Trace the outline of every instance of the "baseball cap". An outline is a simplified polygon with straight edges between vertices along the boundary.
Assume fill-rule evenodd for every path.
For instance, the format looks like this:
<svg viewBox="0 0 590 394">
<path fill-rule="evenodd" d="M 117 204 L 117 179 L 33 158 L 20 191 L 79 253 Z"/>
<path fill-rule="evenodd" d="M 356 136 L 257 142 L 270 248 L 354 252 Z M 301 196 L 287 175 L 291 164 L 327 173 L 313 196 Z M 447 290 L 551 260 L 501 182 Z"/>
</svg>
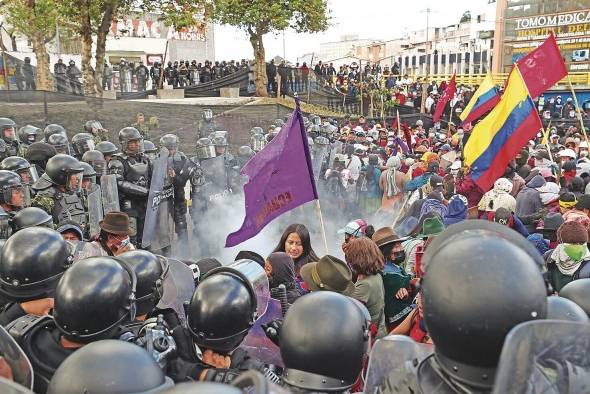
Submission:
<svg viewBox="0 0 590 394">
<path fill-rule="evenodd" d="M 362 219 L 358 219 L 350 222 L 343 228 L 338 230 L 338 234 L 347 234 L 359 238 L 364 235 L 365 231 L 367 227 L 367 223 Z"/>
</svg>

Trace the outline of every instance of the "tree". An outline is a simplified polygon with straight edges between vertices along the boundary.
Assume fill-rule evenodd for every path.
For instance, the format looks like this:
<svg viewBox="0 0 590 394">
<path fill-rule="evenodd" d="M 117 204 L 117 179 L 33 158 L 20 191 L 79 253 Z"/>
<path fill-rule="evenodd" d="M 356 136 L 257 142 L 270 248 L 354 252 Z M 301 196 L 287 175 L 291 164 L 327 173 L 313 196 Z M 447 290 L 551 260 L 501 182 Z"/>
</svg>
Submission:
<svg viewBox="0 0 590 394">
<path fill-rule="evenodd" d="M 263 36 L 269 33 L 278 33 L 289 28 L 299 33 L 305 32 L 312 33 L 324 31 L 328 28 L 329 20 L 327 5 L 327 0 L 252 0 L 248 1 L 238 0 L 215 0 L 213 3 L 212 18 L 219 23 L 235 26 L 247 33 L 254 52 L 255 63 L 254 68 L 254 76 L 257 96 L 267 96 L 267 82 Z"/>
<path fill-rule="evenodd" d="M 471 21 L 471 12 L 469 11 L 465 11 L 462 16 L 460 20 L 460 23 L 463 23 Z"/>
<path fill-rule="evenodd" d="M 20 33 L 27 37 L 32 43 L 33 50 L 36 56 L 37 68 L 36 83 L 38 90 L 45 90 L 49 91 L 53 90 L 53 82 L 50 71 L 49 64 L 49 56 L 45 45 L 50 42 L 55 35 L 56 27 L 60 17 L 58 10 L 58 6 L 59 0 L 5 0 L 0 2 L 0 6 L 6 16 L 7 22 L 12 26 L 15 31 Z"/>
</svg>

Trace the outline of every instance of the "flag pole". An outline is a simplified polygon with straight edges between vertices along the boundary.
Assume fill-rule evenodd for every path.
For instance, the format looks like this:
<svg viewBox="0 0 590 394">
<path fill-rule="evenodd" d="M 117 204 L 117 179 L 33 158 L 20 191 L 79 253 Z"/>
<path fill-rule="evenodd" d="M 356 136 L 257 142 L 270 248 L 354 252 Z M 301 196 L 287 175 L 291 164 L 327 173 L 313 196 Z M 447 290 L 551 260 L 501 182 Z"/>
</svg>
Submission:
<svg viewBox="0 0 590 394">
<path fill-rule="evenodd" d="M 569 73 L 568 73 L 567 77 L 569 86 L 572 94 L 573 96 L 577 116 L 580 123 L 581 128 L 584 135 L 585 140 L 588 141 L 588 137 L 585 128 L 581 114 L 580 108 L 578 102 Z"/>
<path fill-rule="evenodd" d="M 320 226 L 321 233 L 326 255 L 329 254 L 329 250 L 327 240 L 325 227 L 319 199 L 316 199 L 316 206 L 315 206 L 318 217 L 319 218 Z"/>
</svg>

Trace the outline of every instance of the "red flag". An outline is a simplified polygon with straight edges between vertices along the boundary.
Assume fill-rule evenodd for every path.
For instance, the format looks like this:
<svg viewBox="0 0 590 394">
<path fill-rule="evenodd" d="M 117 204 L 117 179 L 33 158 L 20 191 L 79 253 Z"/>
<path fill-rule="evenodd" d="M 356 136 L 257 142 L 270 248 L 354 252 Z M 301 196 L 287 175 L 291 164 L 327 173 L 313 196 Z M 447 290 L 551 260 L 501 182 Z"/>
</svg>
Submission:
<svg viewBox="0 0 590 394">
<path fill-rule="evenodd" d="M 551 32 L 549 37 L 539 47 L 522 58 L 517 62 L 520 72 L 530 92 L 530 96 L 534 99 L 549 88 L 566 76 L 568 72 L 562 57 L 553 32 Z"/>
<path fill-rule="evenodd" d="M 440 121 L 441 116 L 447 103 L 453 99 L 456 91 L 455 74 L 454 73 L 448 85 L 437 103 L 434 115 L 433 116 L 433 121 L 436 122 Z"/>
</svg>

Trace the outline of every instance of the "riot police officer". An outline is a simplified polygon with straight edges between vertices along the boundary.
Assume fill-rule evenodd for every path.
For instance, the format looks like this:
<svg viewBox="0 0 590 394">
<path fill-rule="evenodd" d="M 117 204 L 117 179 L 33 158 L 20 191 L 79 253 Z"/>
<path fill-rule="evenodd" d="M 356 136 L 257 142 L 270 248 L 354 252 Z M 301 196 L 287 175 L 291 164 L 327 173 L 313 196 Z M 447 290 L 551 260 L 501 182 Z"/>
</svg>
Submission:
<svg viewBox="0 0 590 394">
<path fill-rule="evenodd" d="M 120 88 L 122 93 L 131 92 L 132 80 L 132 70 L 128 64 L 125 58 L 121 58 L 119 65 L 119 70 Z"/>
<path fill-rule="evenodd" d="M 238 148 L 238 156 L 237 161 L 240 169 L 256 154 L 250 146 L 245 145 Z"/>
<path fill-rule="evenodd" d="M 70 87 L 73 94 L 82 95 L 82 87 L 79 79 L 82 75 L 79 69 L 76 65 L 74 60 L 70 60 L 68 66 L 66 70 L 66 74 L 69 80 Z"/>
<path fill-rule="evenodd" d="M 36 142 L 31 144 L 27 150 L 25 157 L 29 162 L 33 166 L 34 166 L 38 175 L 42 175 L 45 171 L 46 165 L 49 159 L 57 154 L 55 148 L 51 145 L 47 143 L 43 142 Z"/>
<path fill-rule="evenodd" d="M 1 160 L 9 156 L 16 156 L 19 150 L 19 146 L 18 141 L 16 135 L 16 123 L 12 119 L 6 118 L 0 118 L 0 160 Z"/>
<path fill-rule="evenodd" d="M 81 260 L 68 269 L 59 281 L 55 290 L 53 316 L 45 316 L 40 318 L 25 316 L 7 327 L 9 332 L 17 341 L 31 360 L 35 374 L 35 383 L 34 392 L 45 393 L 50 380 L 58 367 L 67 357 L 86 344 L 103 339 L 116 339 L 128 337 L 130 333 L 121 325 L 126 321 L 133 320 L 135 316 L 135 290 L 136 278 L 132 269 L 110 257 L 93 257 Z"/>
<path fill-rule="evenodd" d="M 199 127 L 199 135 L 201 138 L 210 136 L 208 135 L 215 131 L 215 122 L 213 117 L 213 113 L 211 109 L 204 109 L 203 112 Z"/>
<path fill-rule="evenodd" d="M 101 141 L 103 142 L 99 142 L 96 146 L 96 150 L 100 151 L 103 155 L 104 159 L 107 163 L 111 160 L 112 156 L 119 151 L 115 144 L 109 141 Z"/>
<path fill-rule="evenodd" d="M 202 359 L 197 359 L 194 354 L 189 358 L 191 349 L 183 349 L 181 356 L 172 365 L 170 375 L 175 381 L 194 380 L 202 380 L 228 383 L 238 375 L 241 369 L 248 369 L 247 361 L 240 365 L 230 360 L 231 357 L 244 357 L 242 352 L 233 352 L 241 343 L 248 333 L 257 318 L 257 298 L 252 285 L 245 275 L 235 269 L 228 267 L 219 267 L 207 273 L 200 281 L 193 295 L 187 308 L 187 330 L 192 340 L 202 352 Z M 221 359 L 225 360 L 223 368 L 216 364 L 213 359 Z M 228 369 L 231 362 L 232 369 Z"/>
<path fill-rule="evenodd" d="M 2 308 L 0 315 L 0 325 L 5 326 L 17 319 L 28 314 L 39 317 L 48 314 L 53 307 L 53 293 L 58 281 L 66 270 L 72 264 L 72 260 L 67 243 L 56 230 L 43 227 L 28 227 L 11 236 L 1 251 L 0 276 L 0 294 L 10 302 Z"/>
<path fill-rule="evenodd" d="M 143 60 L 140 60 L 139 65 L 135 68 L 134 72 L 137 76 L 138 91 L 145 91 L 146 89 L 147 81 L 149 77 L 149 72 L 148 68 L 144 65 Z"/>
<path fill-rule="evenodd" d="M 95 120 L 90 120 L 84 123 L 84 128 L 85 132 L 91 134 L 93 137 L 95 145 L 96 145 L 102 141 L 108 141 L 108 130 L 105 129 L 99 121 Z"/>
<path fill-rule="evenodd" d="M 42 131 L 40 128 L 30 125 L 26 125 L 18 129 L 17 135 L 19 142 L 19 149 L 18 156 L 25 157 L 28 147 L 33 143 L 41 141 L 42 137 Z"/>
<path fill-rule="evenodd" d="M 80 165 L 83 169 L 83 174 L 81 188 L 83 196 L 85 197 L 98 185 L 96 180 L 97 174 L 94 168 L 89 164 L 81 160 Z M 86 202 L 85 203 L 86 210 L 88 208 Z"/>
<path fill-rule="evenodd" d="M 174 189 L 174 204 L 173 217 L 175 224 L 175 230 L 178 237 L 178 241 L 180 245 L 188 245 L 187 222 L 187 209 L 185 193 L 185 187 L 190 175 L 188 159 L 184 153 L 178 150 L 178 137 L 173 134 L 166 134 L 160 138 L 160 145 L 166 147 L 169 152 L 169 166 L 172 170 L 172 181 Z"/>
<path fill-rule="evenodd" d="M 0 169 L 3 170 L 12 171 L 16 173 L 20 176 L 22 183 L 29 186 L 33 184 L 37 179 L 35 179 L 36 175 L 32 173 L 30 163 L 24 158 L 17 156 L 11 156 L 6 158 L 0 162 Z"/>
<path fill-rule="evenodd" d="M 154 143 L 148 140 L 144 140 L 144 151 L 149 160 L 153 161 L 154 160 L 158 157 L 158 150 Z"/>
<path fill-rule="evenodd" d="M 526 321 L 545 318 L 547 311 L 547 289 L 542 271 L 544 264 L 543 259 L 532 245 L 510 228 L 489 221 L 471 220 L 451 226 L 434 240 L 426 250 L 422 261 L 425 275 L 421 282 L 424 321 L 434 345 L 434 354 L 422 359 L 415 368 L 407 369 L 411 364 L 396 366 L 382 385 L 389 388 L 396 386 L 401 391 L 408 390 L 421 393 L 438 392 L 488 392 L 492 389 L 495 373 L 506 335 L 515 326 Z M 449 293 L 449 287 L 462 284 L 460 292 Z"/>
<path fill-rule="evenodd" d="M 86 214 L 83 202 L 80 194 L 83 174 L 83 168 L 78 160 L 68 155 L 58 154 L 47 161 L 46 171 L 32 187 L 37 193 L 32 202 L 32 206 L 36 206 L 43 209 L 53 217 L 54 224 L 58 224 L 64 221 L 69 220 L 78 224 L 81 228 L 85 229 L 87 223 Z"/>
<path fill-rule="evenodd" d="M 80 160 L 85 152 L 92 150 L 95 148 L 94 138 L 92 134 L 88 133 L 76 133 L 72 138 L 72 148 L 74 157 Z"/>
<path fill-rule="evenodd" d="M 64 154 L 69 155 L 70 153 L 69 146 L 69 142 L 66 136 L 65 136 L 61 134 L 54 134 L 50 136 L 49 135 L 48 141 L 47 139 L 48 144 L 52 145 L 55 149 L 58 154 Z"/>
<path fill-rule="evenodd" d="M 0 198 L 0 205 L 3 210 L 11 216 L 20 210 L 25 206 L 25 187 L 22 182 L 21 178 L 16 172 L 5 170 L 0 170 L 0 189 L 1 193 Z"/>
<path fill-rule="evenodd" d="M 43 129 L 44 142 L 48 142 L 50 136 L 54 134 L 61 134 L 67 138 L 67 133 L 64 127 L 58 124 L 49 124 Z"/>
<path fill-rule="evenodd" d="M 170 86 L 177 87 L 177 79 L 178 75 L 175 66 L 174 68 L 171 61 L 169 61 L 166 68 L 165 67 L 164 73 L 167 83 Z"/>
<path fill-rule="evenodd" d="M 165 257 L 156 255 L 148 251 L 142 250 L 137 250 L 124 253 L 118 256 L 118 259 L 124 261 L 128 266 L 132 268 L 137 278 L 136 293 L 136 320 L 143 321 L 153 311 L 160 299 L 163 293 L 163 283 L 169 272 L 169 264 Z"/>
<path fill-rule="evenodd" d="M 104 155 L 100 151 L 96 150 L 89 150 L 83 154 L 82 158 L 82 162 L 88 163 L 94 170 L 96 174 L 96 182 L 99 183 L 101 176 L 106 174 L 107 163 L 104 158 Z"/>
<path fill-rule="evenodd" d="M 137 245 L 141 245 L 141 241 L 142 235 L 151 175 L 151 165 L 149 159 L 144 155 L 143 148 L 143 138 L 139 131 L 132 127 L 127 127 L 120 130 L 119 135 L 119 141 L 121 145 L 122 152 L 114 155 L 108 164 L 108 168 L 109 174 L 114 174 L 117 179 L 121 210 L 129 215 L 130 221 L 130 226 L 136 234 L 135 238 L 131 241 Z"/>
<path fill-rule="evenodd" d="M 287 388 L 296 392 L 308 393 L 327 392 L 343 393 L 348 391 L 360 374 L 369 348 L 370 328 L 371 320 L 368 310 L 360 303 L 339 293 L 322 291 L 312 293 L 300 298 L 289 308 L 279 332 L 279 341 L 281 356 L 284 362 L 285 369 L 282 376 Z"/>
<path fill-rule="evenodd" d="M 159 62 L 154 62 L 153 66 L 150 69 L 150 76 L 152 80 L 152 89 L 159 89 L 160 87 L 160 82 L 162 70 Z"/>
<path fill-rule="evenodd" d="M 13 233 L 15 233 L 25 228 L 34 227 L 38 226 L 53 229 L 53 219 L 48 213 L 41 209 L 37 207 L 25 207 L 14 215 L 11 222 Z"/>
<path fill-rule="evenodd" d="M 79 393 L 99 393 L 107 394 L 130 393 L 159 393 L 173 387 L 174 383 L 171 379 L 165 376 L 163 371 L 149 353 L 135 345 L 121 341 L 113 340 L 101 340 L 85 346 L 63 362 L 56 371 L 48 387 L 48 394 Z M 109 384 L 105 385 L 108 380 Z"/>
</svg>

